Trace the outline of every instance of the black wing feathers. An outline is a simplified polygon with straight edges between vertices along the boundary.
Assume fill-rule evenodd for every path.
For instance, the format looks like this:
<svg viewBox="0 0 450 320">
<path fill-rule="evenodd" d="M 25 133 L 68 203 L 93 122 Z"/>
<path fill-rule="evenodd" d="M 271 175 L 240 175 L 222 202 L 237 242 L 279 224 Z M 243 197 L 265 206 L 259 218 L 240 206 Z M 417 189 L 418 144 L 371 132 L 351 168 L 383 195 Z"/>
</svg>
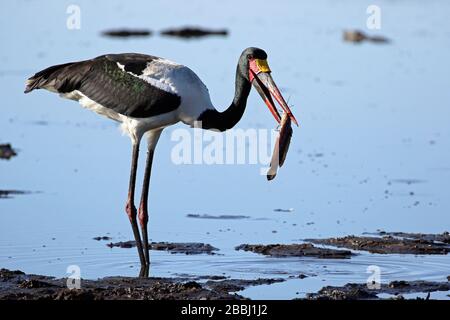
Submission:
<svg viewBox="0 0 450 320">
<path fill-rule="evenodd" d="M 36 74 L 28 80 L 25 93 L 41 88 L 51 89 L 60 93 L 66 93 L 77 90 L 95 102 L 114 111 L 127 116 L 139 118 L 149 117 L 175 110 L 179 106 L 181 101 L 178 95 L 170 93 L 151 85 L 143 79 L 138 78 L 150 62 L 158 58 L 151 56 L 139 54 L 112 54 L 98 57 L 94 59 L 73 63 L 69 63 L 50 67 Z M 117 62 L 124 66 L 125 72 L 118 67 Z M 132 72 L 135 76 L 127 72 Z"/>
</svg>

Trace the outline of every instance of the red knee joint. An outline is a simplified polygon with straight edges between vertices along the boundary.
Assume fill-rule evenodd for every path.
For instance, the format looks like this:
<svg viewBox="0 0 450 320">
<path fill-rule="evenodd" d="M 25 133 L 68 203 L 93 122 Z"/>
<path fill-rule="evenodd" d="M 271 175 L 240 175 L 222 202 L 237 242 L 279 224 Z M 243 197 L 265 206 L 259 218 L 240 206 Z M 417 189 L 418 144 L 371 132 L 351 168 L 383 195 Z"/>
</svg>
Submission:
<svg viewBox="0 0 450 320">
<path fill-rule="evenodd" d="M 130 220 L 131 221 L 135 219 L 136 217 L 136 209 L 134 205 L 129 201 L 128 201 L 125 208 L 127 214 Z"/>
<path fill-rule="evenodd" d="M 141 226 L 146 226 L 148 222 L 148 212 L 146 206 L 143 204 L 141 204 L 139 208 L 139 212 L 138 216 L 139 222 Z"/>
</svg>

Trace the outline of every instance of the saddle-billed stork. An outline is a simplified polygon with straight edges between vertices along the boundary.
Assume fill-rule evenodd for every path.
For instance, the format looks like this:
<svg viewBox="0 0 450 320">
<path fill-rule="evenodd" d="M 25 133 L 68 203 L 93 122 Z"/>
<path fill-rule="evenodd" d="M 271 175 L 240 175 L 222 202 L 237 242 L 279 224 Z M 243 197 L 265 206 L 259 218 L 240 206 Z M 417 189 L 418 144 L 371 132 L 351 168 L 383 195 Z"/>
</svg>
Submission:
<svg viewBox="0 0 450 320">
<path fill-rule="evenodd" d="M 93 59 L 56 65 L 39 72 L 27 80 L 25 93 L 41 88 L 58 93 L 65 98 L 78 101 L 83 107 L 121 123 L 123 131 L 130 136 L 132 143 L 132 156 L 128 198 L 126 204 L 126 212 L 131 223 L 141 264 L 141 275 L 148 275 L 148 267 L 150 263 L 147 226 L 148 220 L 147 203 L 152 162 L 156 145 L 163 129 L 180 121 L 191 126 L 199 126 L 203 129 L 223 131 L 234 127 L 243 115 L 252 84 L 261 96 L 278 123 L 282 120 L 272 98 L 272 95 L 293 122 L 298 125 L 296 120 L 282 95 L 271 77 L 266 52 L 260 48 L 251 47 L 244 50 L 239 59 L 236 72 L 235 93 L 232 103 L 226 110 L 219 112 L 213 106 L 207 88 L 196 74 L 187 67 L 156 56 L 132 53 L 102 55 Z M 138 214 L 134 202 L 136 175 L 140 140 L 147 133 L 148 150 L 141 198 Z M 142 241 L 137 223 L 138 218 L 143 236 Z"/>
</svg>

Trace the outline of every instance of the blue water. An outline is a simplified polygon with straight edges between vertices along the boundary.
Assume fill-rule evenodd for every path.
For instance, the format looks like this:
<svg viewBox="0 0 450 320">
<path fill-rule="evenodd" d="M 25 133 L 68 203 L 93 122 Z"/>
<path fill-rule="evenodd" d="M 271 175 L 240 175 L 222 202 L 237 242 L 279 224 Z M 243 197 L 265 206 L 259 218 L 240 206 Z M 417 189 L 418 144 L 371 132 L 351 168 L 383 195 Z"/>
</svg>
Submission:
<svg viewBox="0 0 450 320">
<path fill-rule="evenodd" d="M 156 153 L 150 193 L 150 237 L 155 241 L 194 241 L 210 243 L 221 250 L 218 256 L 185 256 L 152 251 L 152 275 L 159 276 L 218 274 L 246 278 L 296 275 L 300 272 L 310 272 L 312 277 L 269 286 L 246 289 L 246 295 L 256 298 L 292 298 L 330 284 L 365 281 L 367 265 L 376 264 L 382 268 L 382 280 L 405 279 L 446 280 L 449 256 L 422 257 L 393 255 L 385 256 L 365 254 L 346 261 L 295 259 L 275 259 L 234 251 L 233 247 L 242 243 L 289 243 L 305 238 L 359 234 L 377 230 L 439 233 L 449 229 L 450 129 L 450 92 L 448 88 L 450 36 L 449 3 L 445 1 L 376 1 L 382 11 L 382 28 L 376 31 L 366 30 L 366 7 L 374 1 L 289 1 L 269 2 L 257 7 L 251 2 L 225 1 L 138 1 L 134 3 L 77 1 L 81 11 L 81 30 L 66 29 L 67 7 L 73 1 L 10 1 L 1 3 L 0 35 L 3 45 L 0 54 L 0 86 L 2 95 L 0 125 L 0 143 L 9 142 L 18 150 L 18 156 L 9 161 L 0 160 L 0 189 L 26 190 L 33 193 L 0 200 L 0 267 L 65 277 L 67 265 L 78 264 L 84 278 L 137 274 L 138 258 L 134 249 L 111 249 L 91 237 L 108 234 L 116 241 L 132 239 L 132 233 L 124 209 L 128 183 L 131 146 L 128 138 L 121 135 L 116 124 L 55 95 L 42 91 L 23 95 L 25 78 L 50 65 L 90 58 L 106 53 L 139 52 L 165 57 L 186 65 L 195 71 L 209 88 L 213 103 L 221 110 L 230 104 L 234 91 L 234 73 L 238 56 L 245 47 L 256 46 L 266 49 L 274 78 L 289 101 L 301 126 L 295 129 L 286 163 L 274 181 L 268 182 L 259 173 L 260 165 L 174 165 L 169 155 L 175 143 L 169 138 L 178 125 L 164 130 Z M 113 39 L 100 36 L 102 30 L 119 27 L 148 28 L 156 31 L 186 24 L 229 29 L 230 36 L 190 40 L 164 38 L 155 33 L 152 37 L 140 39 Z M 274 122 L 258 95 L 252 92 L 240 128 L 273 128 Z M 352 28 L 389 37 L 393 42 L 383 45 L 365 43 L 354 45 L 342 41 L 342 30 Z M 186 218 L 187 214 L 238 214 L 252 217 L 244 220 L 209 220 Z M 277 208 L 294 208 L 293 213 L 273 212 Z M 418 183 L 404 183 L 399 179 L 418 179 Z"/>
</svg>

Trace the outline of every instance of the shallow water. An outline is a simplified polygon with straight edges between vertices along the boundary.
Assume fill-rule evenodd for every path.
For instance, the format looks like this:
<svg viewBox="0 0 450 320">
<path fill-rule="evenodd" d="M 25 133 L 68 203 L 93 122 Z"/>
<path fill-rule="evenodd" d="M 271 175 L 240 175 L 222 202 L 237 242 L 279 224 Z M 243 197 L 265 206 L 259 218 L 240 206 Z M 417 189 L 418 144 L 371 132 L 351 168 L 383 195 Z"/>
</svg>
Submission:
<svg viewBox="0 0 450 320">
<path fill-rule="evenodd" d="M 228 105 L 233 94 L 235 65 L 242 48 L 258 45 L 267 51 L 274 78 L 290 101 L 301 126 L 295 129 L 287 161 L 274 181 L 267 182 L 258 165 L 174 165 L 169 156 L 175 143 L 170 138 L 175 126 L 164 131 L 157 149 L 150 193 L 150 237 L 155 241 L 192 241 L 209 243 L 219 248 L 220 256 L 177 255 L 152 251 L 152 276 L 163 276 L 216 274 L 242 278 L 286 277 L 303 273 L 310 277 L 266 286 L 246 289 L 244 295 L 254 298 L 292 298 L 316 291 L 323 286 L 366 281 L 368 265 L 380 266 L 382 281 L 422 279 L 444 281 L 449 273 L 450 256 L 379 255 L 363 253 L 349 260 L 321 260 L 301 258 L 274 259 L 234 250 L 240 243 L 290 243 L 306 238 L 359 234 L 377 230 L 438 233 L 449 229 L 450 127 L 450 93 L 448 89 L 450 30 L 447 13 L 450 5 L 447 1 L 379 1 L 382 12 L 382 29 L 375 32 L 365 29 L 367 1 L 288 1 L 265 4 L 265 14 L 244 2 L 190 1 L 188 6 L 165 1 L 141 2 L 133 7 L 111 0 L 108 6 L 93 1 L 77 1 L 81 10 L 81 30 L 66 29 L 66 9 L 71 1 L 25 1 L 1 2 L 0 37 L 5 46 L 1 53 L 0 84 L 2 95 L 0 126 L 0 143 L 10 142 L 18 151 L 18 157 L 0 163 L 0 189 L 23 190 L 31 193 L 0 200 L 0 267 L 65 277 L 68 265 L 80 265 L 82 278 L 95 278 L 110 275 L 137 275 L 138 259 L 135 249 L 108 248 L 105 241 L 93 241 L 94 236 L 110 235 L 114 241 L 128 240 L 133 237 L 124 210 L 129 175 L 130 139 L 121 136 L 116 124 L 79 107 L 75 102 L 59 99 L 56 95 L 41 91 L 23 95 L 24 80 L 33 73 L 50 65 L 89 58 L 111 52 L 142 52 L 164 57 L 190 66 L 208 86 L 214 103 L 220 109 Z M 101 31 L 116 27 L 149 28 L 156 31 L 169 27 L 194 24 L 214 28 L 229 28 L 230 36 L 187 41 L 155 35 L 149 38 L 120 40 L 100 37 Z M 273 128 L 274 122 L 257 95 L 252 92 L 240 128 Z M 355 45 L 342 42 L 342 29 L 358 28 L 368 33 L 387 36 L 393 43 L 384 45 L 365 43 Z M 192 219 L 187 214 L 244 215 L 251 218 L 238 220 Z M 293 212 L 275 212 L 279 208 L 294 208 Z"/>
</svg>

